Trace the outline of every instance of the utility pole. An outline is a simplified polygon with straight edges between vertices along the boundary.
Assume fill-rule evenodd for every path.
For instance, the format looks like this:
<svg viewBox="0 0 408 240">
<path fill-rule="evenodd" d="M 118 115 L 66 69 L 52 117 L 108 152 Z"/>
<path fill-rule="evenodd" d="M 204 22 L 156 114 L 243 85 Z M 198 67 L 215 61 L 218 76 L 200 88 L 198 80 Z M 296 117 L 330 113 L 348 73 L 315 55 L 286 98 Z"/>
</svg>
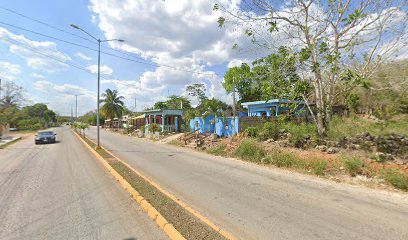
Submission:
<svg viewBox="0 0 408 240">
<path fill-rule="evenodd" d="M 73 122 L 73 107 L 71 102 L 71 125 Z"/>
<path fill-rule="evenodd" d="M 235 85 L 235 76 L 233 76 L 233 90 L 232 94 L 233 100 L 233 137 L 236 133 L 236 105 L 235 90 L 236 90 Z"/>
<path fill-rule="evenodd" d="M 135 97 L 134 106 L 134 110 L 136 114 L 137 112 L 137 100 Z"/>
<path fill-rule="evenodd" d="M 113 41 L 124 42 L 124 40 L 120 39 L 108 39 L 102 40 L 98 38 L 95 37 L 89 33 L 78 26 L 73 24 L 70 24 L 70 26 L 83 32 L 97 41 L 98 45 L 98 63 L 97 92 L 97 144 L 96 149 L 100 149 L 100 46 L 101 42 L 106 42 Z"/>
<path fill-rule="evenodd" d="M 75 95 L 76 100 L 75 104 L 76 112 L 75 114 L 76 122 L 78 121 L 78 114 L 77 116 L 78 112 L 77 109 L 78 111 L 77 100 L 78 95 Z"/>
<path fill-rule="evenodd" d="M 0 77 L 0 101 L 2 98 L 2 80 Z"/>
</svg>

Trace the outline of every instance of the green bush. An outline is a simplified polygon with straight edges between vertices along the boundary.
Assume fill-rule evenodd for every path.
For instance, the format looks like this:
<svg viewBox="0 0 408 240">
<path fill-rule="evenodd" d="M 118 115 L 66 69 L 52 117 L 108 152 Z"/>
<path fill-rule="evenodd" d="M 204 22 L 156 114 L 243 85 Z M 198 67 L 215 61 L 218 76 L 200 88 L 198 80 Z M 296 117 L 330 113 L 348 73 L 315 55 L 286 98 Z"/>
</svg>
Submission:
<svg viewBox="0 0 408 240">
<path fill-rule="evenodd" d="M 289 122 L 285 124 L 284 128 L 289 132 L 289 136 L 288 139 L 290 144 L 295 147 L 303 147 L 304 143 L 305 137 L 308 136 L 314 140 L 316 141 L 317 139 L 317 129 L 315 125 L 310 123 L 305 123 L 297 124 Z"/>
<path fill-rule="evenodd" d="M 256 127 L 250 127 L 246 128 L 244 132 L 250 137 L 257 137 L 257 136 L 259 129 Z"/>
<path fill-rule="evenodd" d="M 257 134 L 257 138 L 262 141 L 264 141 L 270 139 L 278 140 L 280 131 L 279 124 L 276 122 L 266 122 L 259 130 Z"/>
<path fill-rule="evenodd" d="M 406 191 L 408 191 L 408 175 L 397 171 L 398 170 L 388 170 L 385 174 L 384 179 L 388 182 L 393 186 L 399 189 Z"/>
<path fill-rule="evenodd" d="M 153 123 L 149 125 L 148 129 L 150 133 L 161 132 L 162 129 L 161 128 L 158 124 Z"/>
<path fill-rule="evenodd" d="M 143 125 L 139 128 L 140 132 L 143 132 L 144 134 L 145 130 L 145 125 Z"/>
<path fill-rule="evenodd" d="M 235 152 L 235 155 L 245 160 L 249 161 L 260 162 L 262 158 L 266 155 L 266 152 L 261 145 L 254 140 L 252 139 L 246 139 L 239 144 L 238 147 Z"/>
<path fill-rule="evenodd" d="M 364 163 L 359 157 L 353 156 L 343 156 L 343 164 L 348 173 L 352 176 L 354 176 L 362 172 L 362 169 L 364 165 Z"/>
<path fill-rule="evenodd" d="M 225 150 L 227 146 L 226 144 L 219 144 L 221 145 L 214 146 L 207 149 L 207 153 L 208 153 L 219 156 L 225 155 Z"/>
</svg>

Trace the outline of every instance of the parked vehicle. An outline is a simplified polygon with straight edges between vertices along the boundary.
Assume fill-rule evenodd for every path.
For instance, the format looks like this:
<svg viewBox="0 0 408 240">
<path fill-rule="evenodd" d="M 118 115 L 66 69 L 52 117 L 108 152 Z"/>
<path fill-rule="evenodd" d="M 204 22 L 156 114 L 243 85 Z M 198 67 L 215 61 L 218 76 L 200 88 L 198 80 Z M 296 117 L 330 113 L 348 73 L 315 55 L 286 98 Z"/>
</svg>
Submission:
<svg viewBox="0 0 408 240">
<path fill-rule="evenodd" d="M 46 143 L 55 143 L 56 141 L 56 133 L 52 131 L 41 131 L 43 132 L 38 132 L 35 136 L 35 144 Z"/>
</svg>

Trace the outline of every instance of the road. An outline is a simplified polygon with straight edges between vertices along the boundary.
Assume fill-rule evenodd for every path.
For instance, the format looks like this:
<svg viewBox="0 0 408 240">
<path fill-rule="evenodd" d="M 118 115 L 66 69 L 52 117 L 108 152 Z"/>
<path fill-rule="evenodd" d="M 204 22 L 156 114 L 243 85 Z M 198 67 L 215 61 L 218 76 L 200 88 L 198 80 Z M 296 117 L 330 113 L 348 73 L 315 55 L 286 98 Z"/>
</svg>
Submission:
<svg viewBox="0 0 408 240">
<path fill-rule="evenodd" d="M 265 167 L 240 161 L 213 156 L 187 149 L 147 141 L 101 130 L 101 144 L 180 199 L 225 229 L 241 239 L 408 239 L 408 194 L 389 193 L 355 186 L 335 183 L 312 176 L 307 176 L 278 169 Z M 94 128 L 87 132 L 94 139 L 96 132 Z"/>
<path fill-rule="evenodd" d="M 34 145 L 34 140 L 32 136 L 15 143 L 0 151 L 0 239 L 129 239 L 168 239 L 162 231 L 148 217 L 103 167 L 76 138 L 68 128 L 57 128 L 57 135 L 58 143 L 45 145 Z"/>
</svg>

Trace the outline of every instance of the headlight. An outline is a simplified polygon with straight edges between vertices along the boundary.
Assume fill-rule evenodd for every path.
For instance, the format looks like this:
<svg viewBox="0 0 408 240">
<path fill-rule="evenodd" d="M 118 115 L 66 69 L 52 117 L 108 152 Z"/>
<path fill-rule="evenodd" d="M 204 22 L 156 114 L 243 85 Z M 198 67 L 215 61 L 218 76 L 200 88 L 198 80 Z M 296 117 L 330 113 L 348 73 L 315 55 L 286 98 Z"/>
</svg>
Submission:
<svg viewBox="0 0 408 240">
<path fill-rule="evenodd" d="M 35 140 L 40 140 L 40 138 L 35 138 Z"/>
</svg>

